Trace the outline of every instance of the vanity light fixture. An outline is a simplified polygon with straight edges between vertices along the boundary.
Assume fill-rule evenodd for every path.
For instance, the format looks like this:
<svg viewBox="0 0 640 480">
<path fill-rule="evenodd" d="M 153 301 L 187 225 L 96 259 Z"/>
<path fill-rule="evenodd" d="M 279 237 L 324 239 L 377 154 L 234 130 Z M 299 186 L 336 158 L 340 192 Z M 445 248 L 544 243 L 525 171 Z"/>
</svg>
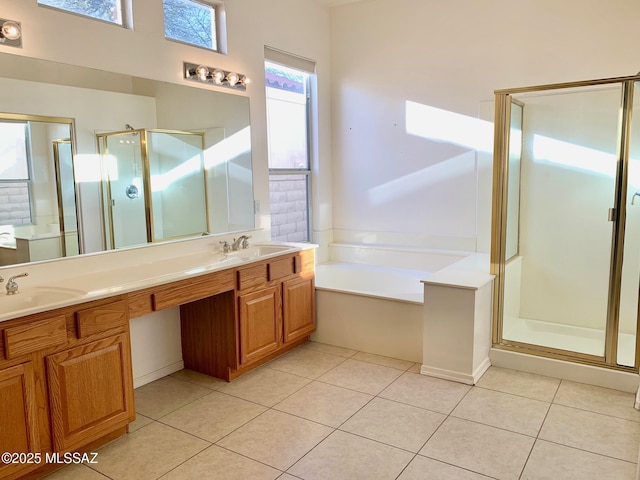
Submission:
<svg viewBox="0 0 640 480">
<path fill-rule="evenodd" d="M 4 19 L 0 18 L 0 46 L 12 46 L 20 48 L 22 47 L 22 42 L 21 40 L 22 34 L 21 23 L 12 20 Z"/>
<path fill-rule="evenodd" d="M 247 84 L 251 82 L 246 76 L 232 71 L 228 71 L 218 68 L 184 62 L 184 78 L 188 80 L 196 81 L 235 89 L 245 91 Z"/>
</svg>

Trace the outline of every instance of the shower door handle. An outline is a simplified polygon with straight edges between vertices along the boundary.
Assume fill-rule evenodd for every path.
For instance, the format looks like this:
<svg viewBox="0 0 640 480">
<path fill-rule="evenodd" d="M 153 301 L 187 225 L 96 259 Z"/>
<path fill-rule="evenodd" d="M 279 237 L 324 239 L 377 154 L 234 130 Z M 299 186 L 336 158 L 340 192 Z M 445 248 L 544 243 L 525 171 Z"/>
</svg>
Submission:
<svg viewBox="0 0 640 480">
<path fill-rule="evenodd" d="M 616 220 L 616 213 L 617 213 L 615 208 L 609 208 L 608 213 L 608 221 L 613 222 Z"/>
</svg>

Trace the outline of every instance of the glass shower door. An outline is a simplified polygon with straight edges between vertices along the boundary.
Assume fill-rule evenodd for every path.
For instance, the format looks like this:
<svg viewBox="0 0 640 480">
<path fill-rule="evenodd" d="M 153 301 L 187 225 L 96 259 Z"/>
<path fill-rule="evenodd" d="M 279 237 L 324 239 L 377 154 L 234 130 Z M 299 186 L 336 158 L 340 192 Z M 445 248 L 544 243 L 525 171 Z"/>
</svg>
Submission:
<svg viewBox="0 0 640 480">
<path fill-rule="evenodd" d="M 147 224 L 145 209 L 145 191 L 143 183 L 142 137 L 144 132 L 140 131 L 111 134 L 104 137 L 104 158 L 107 177 L 107 197 L 111 243 L 111 248 L 120 248 L 137 245 L 146 244 L 148 240 Z"/>
<path fill-rule="evenodd" d="M 504 257 L 504 295 L 502 323 L 502 338 L 511 345 L 530 344 L 552 351 L 604 361 L 606 332 L 610 306 L 610 284 L 613 244 L 613 224 L 610 220 L 610 210 L 615 206 L 619 139 L 618 125 L 622 94 L 621 84 L 613 84 L 603 88 L 563 89 L 513 95 L 519 105 L 512 104 L 512 117 L 521 116 L 522 137 L 511 122 L 511 141 L 521 143 L 508 145 L 510 169 L 516 157 L 519 170 L 519 182 L 509 173 L 508 189 L 519 188 L 518 195 L 507 195 L 507 236 L 509 258 Z"/>
<path fill-rule="evenodd" d="M 627 189 L 625 198 L 624 245 L 624 250 L 620 296 L 619 330 L 617 348 L 617 364 L 627 366 L 634 367 L 637 349 L 637 327 L 639 312 L 640 267 L 640 105 L 639 92 L 640 82 L 634 82 L 634 101 L 632 107 L 632 117 L 636 121 L 631 123 L 629 135 L 629 157 L 627 181 Z"/>
</svg>

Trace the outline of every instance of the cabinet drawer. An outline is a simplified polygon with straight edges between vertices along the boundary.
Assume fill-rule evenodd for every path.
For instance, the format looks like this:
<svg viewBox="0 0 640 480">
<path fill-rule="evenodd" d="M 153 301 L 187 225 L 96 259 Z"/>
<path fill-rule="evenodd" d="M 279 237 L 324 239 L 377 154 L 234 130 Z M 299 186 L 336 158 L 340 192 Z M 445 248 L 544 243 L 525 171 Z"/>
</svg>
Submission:
<svg viewBox="0 0 640 480">
<path fill-rule="evenodd" d="M 127 306 L 125 300 L 121 300 L 104 305 L 77 311 L 75 315 L 76 319 L 77 337 L 82 338 L 94 334 L 121 327 L 125 325 L 127 321 Z"/>
<path fill-rule="evenodd" d="M 4 334 L 5 358 L 12 359 L 41 350 L 65 344 L 67 342 L 66 319 L 65 315 L 59 315 L 52 318 L 5 329 Z"/>
<path fill-rule="evenodd" d="M 152 294 L 152 301 L 154 311 L 177 306 L 194 301 L 209 297 L 226 291 L 233 290 L 233 270 L 223 270 L 183 284 L 157 291 Z"/>
<path fill-rule="evenodd" d="M 271 281 L 276 280 L 292 275 L 296 272 L 296 265 L 295 258 L 300 258 L 296 256 L 297 257 L 289 257 L 284 259 L 272 261 L 268 263 L 268 280 Z M 299 260 L 298 262 L 298 270 L 299 268 Z"/>
<path fill-rule="evenodd" d="M 237 271 L 237 290 L 243 290 L 251 287 L 260 286 L 266 283 L 268 278 L 267 265 L 266 263 L 261 263 Z"/>
</svg>

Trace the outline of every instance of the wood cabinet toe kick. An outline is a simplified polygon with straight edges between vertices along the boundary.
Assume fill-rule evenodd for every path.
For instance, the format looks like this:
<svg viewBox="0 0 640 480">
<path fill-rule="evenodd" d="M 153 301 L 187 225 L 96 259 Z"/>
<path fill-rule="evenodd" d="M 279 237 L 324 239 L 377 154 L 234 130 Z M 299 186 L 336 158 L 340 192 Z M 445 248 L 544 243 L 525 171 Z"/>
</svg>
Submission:
<svg viewBox="0 0 640 480">
<path fill-rule="evenodd" d="M 314 250 L 308 249 L 137 291 L 13 319 L 0 323 L 0 437 L 0 451 L 36 455 L 88 451 L 125 433 L 128 424 L 135 419 L 129 319 L 180 306 L 182 351 L 185 367 L 229 381 L 307 341 L 315 329 Z M 0 480 L 35 478 L 57 467 L 33 463 L 0 463 Z"/>
</svg>

